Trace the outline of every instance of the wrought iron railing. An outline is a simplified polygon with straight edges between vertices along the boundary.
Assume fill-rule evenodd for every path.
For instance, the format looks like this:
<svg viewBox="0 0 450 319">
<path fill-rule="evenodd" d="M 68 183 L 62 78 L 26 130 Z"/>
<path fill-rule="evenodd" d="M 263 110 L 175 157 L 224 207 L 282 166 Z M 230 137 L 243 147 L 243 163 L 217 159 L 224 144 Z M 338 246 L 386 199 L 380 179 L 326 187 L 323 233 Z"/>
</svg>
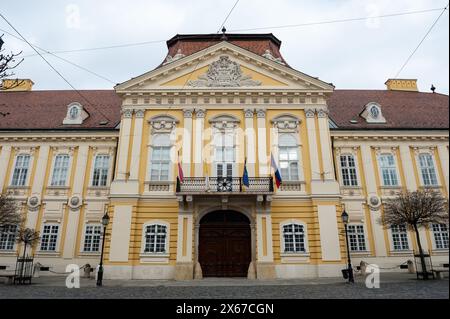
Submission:
<svg viewBox="0 0 450 319">
<path fill-rule="evenodd" d="M 244 185 L 243 178 L 235 177 L 185 177 L 182 183 L 178 178 L 177 183 L 176 192 L 184 194 L 207 193 L 234 193 L 253 194 L 274 193 L 273 177 L 257 177 L 249 178 L 249 183 L 248 187 Z"/>
</svg>

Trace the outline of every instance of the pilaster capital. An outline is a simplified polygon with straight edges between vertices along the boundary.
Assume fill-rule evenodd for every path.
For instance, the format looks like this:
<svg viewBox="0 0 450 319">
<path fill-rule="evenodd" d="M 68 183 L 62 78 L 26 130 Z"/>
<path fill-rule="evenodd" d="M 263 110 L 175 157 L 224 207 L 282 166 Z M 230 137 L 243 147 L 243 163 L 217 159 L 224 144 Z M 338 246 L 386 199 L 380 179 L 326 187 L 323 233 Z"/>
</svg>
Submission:
<svg viewBox="0 0 450 319">
<path fill-rule="evenodd" d="M 202 109 L 196 109 L 195 111 L 197 119 L 198 118 L 205 118 L 206 116 L 206 110 Z"/>
<path fill-rule="evenodd" d="M 131 109 L 123 109 L 122 112 L 123 118 L 131 119 L 132 118 L 133 110 Z"/>
<path fill-rule="evenodd" d="M 144 110 L 138 109 L 139 110 L 135 110 L 136 118 L 144 118 L 145 112 Z"/>
<path fill-rule="evenodd" d="M 305 109 L 306 117 L 309 118 L 314 118 L 315 116 L 316 110 L 313 108 L 307 108 Z"/>
<path fill-rule="evenodd" d="M 264 109 L 258 109 L 256 110 L 257 114 L 257 117 L 260 118 L 265 118 L 266 116 L 266 110 Z"/>
<path fill-rule="evenodd" d="M 329 113 L 330 112 L 326 109 L 318 109 L 317 112 L 319 118 L 327 118 Z"/>
<path fill-rule="evenodd" d="M 194 109 L 183 109 L 183 112 L 184 118 L 191 118 L 193 117 Z"/>
<path fill-rule="evenodd" d="M 253 118 L 254 116 L 255 110 L 253 109 L 244 109 L 244 112 L 245 118 Z"/>
</svg>

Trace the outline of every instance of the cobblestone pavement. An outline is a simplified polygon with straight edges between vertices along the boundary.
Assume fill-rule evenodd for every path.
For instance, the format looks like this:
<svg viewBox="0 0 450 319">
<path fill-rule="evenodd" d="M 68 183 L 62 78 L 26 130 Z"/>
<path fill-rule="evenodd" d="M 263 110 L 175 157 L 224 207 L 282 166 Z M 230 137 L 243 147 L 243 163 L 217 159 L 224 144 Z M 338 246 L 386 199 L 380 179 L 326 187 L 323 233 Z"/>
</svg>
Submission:
<svg viewBox="0 0 450 319">
<path fill-rule="evenodd" d="M 112 299 L 163 299 L 167 298 L 174 299 L 283 299 L 364 299 L 376 298 L 391 299 L 449 299 L 449 282 L 448 278 L 441 280 L 419 281 L 413 276 L 405 274 L 381 274 L 381 289 L 367 289 L 363 278 L 359 277 L 354 285 L 348 284 L 341 278 L 258 281 L 252 281 L 241 279 L 207 279 L 199 281 L 163 281 L 135 280 L 129 281 L 105 280 L 102 288 L 96 288 L 95 280 L 81 279 L 81 289 L 69 289 L 65 287 L 65 277 L 46 277 L 36 278 L 31 286 L 9 286 L 0 283 L 0 299 L 24 299 L 28 298 L 49 299 Z"/>
</svg>

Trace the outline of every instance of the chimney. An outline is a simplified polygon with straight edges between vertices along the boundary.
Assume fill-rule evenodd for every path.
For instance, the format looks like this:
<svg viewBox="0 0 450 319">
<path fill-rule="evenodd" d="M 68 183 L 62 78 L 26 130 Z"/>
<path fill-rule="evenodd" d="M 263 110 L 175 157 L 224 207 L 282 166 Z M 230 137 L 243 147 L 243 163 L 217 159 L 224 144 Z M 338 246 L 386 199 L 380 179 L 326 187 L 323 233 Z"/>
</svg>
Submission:
<svg viewBox="0 0 450 319">
<path fill-rule="evenodd" d="M 32 86 L 33 88 L 34 83 L 32 80 L 28 79 L 4 79 L 1 86 L 0 87 L 2 91 L 15 92 L 33 91 L 32 90 Z"/>
<path fill-rule="evenodd" d="M 417 79 L 390 79 L 385 83 L 387 87 L 387 90 L 392 91 L 402 91 L 417 92 L 419 91 L 417 85 Z"/>
</svg>

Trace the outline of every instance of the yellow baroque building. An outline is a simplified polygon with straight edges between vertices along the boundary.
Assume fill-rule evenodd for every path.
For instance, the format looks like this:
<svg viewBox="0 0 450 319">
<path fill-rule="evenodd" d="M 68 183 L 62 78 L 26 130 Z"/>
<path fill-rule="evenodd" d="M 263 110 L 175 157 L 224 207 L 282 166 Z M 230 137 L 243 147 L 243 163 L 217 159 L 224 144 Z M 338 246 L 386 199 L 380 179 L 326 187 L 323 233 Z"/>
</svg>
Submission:
<svg viewBox="0 0 450 319">
<path fill-rule="evenodd" d="M 155 69 L 119 85 L 109 91 L 33 91 L 30 79 L 20 87 L 0 93 L 0 189 L 20 201 L 27 227 L 40 230 L 41 241 L 33 251 L 36 261 L 56 272 L 63 272 L 67 264 L 98 265 L 102 235 L 101 219 L 105 211 L 112 217 L 106 233 L 105 260 L 105 277 L 127 279 L 188 279 L 208 277 L 291 278 L 339 276 L 346 263 L 346 246 L 341 215 L 344 208 L 350 214 L 349 237 L 351 254 L 355 267 L 362 261 L 393 269 L 411 259 L 417 245 L 414 235 L 405 228 L 386 230 L 377 222 L 383 214 L 383 201 L 400 191 L 431 187 L 449 196 L 449 104 L 447 95 L 418 92 L 416 80 L 391 79 L 386 82 L 387 90 L 338 90 L 331 84 L 298 71 L 289 66 L 280 53 L 281 42 L 271 34 L 178 35 L 167 42 L 169 51 L 163 63 Z M 421 231 L 422 244 L 431 255 L 435 264 L 448 263 L 448 225 L 431 225 Z M 16 255 L 22 250 L 13 240 L 14 229 L 6 227 L 0 233 L 0 267 L 14 267 Z M 283 177 L 281 187 L 277 187 L 273 176 L 275 164 Z M 243 178 L 244 166 L 249 179 Z"/>
</svg>

